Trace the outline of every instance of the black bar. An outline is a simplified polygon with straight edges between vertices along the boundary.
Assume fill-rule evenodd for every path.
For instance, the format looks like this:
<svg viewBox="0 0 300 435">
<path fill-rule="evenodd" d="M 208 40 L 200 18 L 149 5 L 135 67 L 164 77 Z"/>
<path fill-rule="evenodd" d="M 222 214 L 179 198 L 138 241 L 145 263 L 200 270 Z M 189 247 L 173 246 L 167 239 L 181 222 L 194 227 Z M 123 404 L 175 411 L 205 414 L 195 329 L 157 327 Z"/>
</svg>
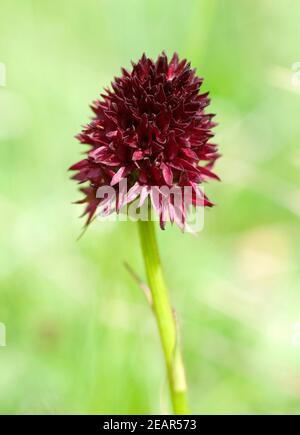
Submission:
<svg viewBox="0 0 300 435">
<path fill-rule="evenodd" d="M 198 433 L 200 429 L 200 416 L 172 416 L 150 415 L 146 416 L 138 415 L 47 415 L 25 415 L 15 416 L 11 415 L 5 416 L 2 415 L 0 421 L 0 433 L 2 427 L 10 433 L 15 430 L 19 433 L 26 431 L 32 434 L 36 433 L 41 434 L 45 432 L 54 434 L 61 433 L 66 427 L 66 433 L 91 435 L 95 434 L 116 433 L 137 433 L 146 432 L 150 434 L 156 431 L 162 432 L 181 431 L 185 433 Z"/>
</svg>

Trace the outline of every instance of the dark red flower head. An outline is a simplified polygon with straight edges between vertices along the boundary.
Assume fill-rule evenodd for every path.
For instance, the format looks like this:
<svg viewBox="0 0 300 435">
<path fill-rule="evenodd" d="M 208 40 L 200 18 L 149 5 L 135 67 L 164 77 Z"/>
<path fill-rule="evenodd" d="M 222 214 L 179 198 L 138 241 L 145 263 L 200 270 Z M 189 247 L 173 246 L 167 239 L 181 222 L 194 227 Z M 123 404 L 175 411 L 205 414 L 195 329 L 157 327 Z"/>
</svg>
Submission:
<svg viewBox="0 0 300 435">
<path fill-rule="evenodd" d="M 184 227 L 186 211 L 184 203 L 178 211 L 171 195 L 166 201 L 161 198 L 154 200 L 151 192 L 153 185 L 159 191 L 164 185 L 181 190 L 186 186 L 192 189 L 192 205 L 213 206 L 198 185 L 210 178 L 218 178 L 211 170 L 215 161 L 218 157 L 217 146 L 209 141 L 214 136 L 211 130 L 215 125 L 212 121 L 214 115 L 204 113 L 209 103 L 208 93 L 199 94 L 199 90 L 203 80 L 195 75 L 195 71 L 186 60 L 180 61 L 175 53 L 169 63 L 167 57 L 163 52 L 155 62 L 143 55 L 137 64 L 132 64 L 132 72 L 122 69 L 122 75 L 111 83 L 112 89 L 106 89 L 99 100 L 94 101 L 91 107 L 94 113 L 93 119 L 77 137 L 81 143 L 89 145 L 86 158 L 69 168 L 77 173 L 72 177 L 80 183 L 89 183 L 81 190 L 85 196 L 79 203 L 86 203 L 87 224 L 90 222 L 102 200 L 96 197 L 98 188 L 107 185 L 114 186 L 117 199 L 115 208 L 118 212 L 120 207 L 140 196 L 140 205 L 149 194 L 152 204 L 160 217 L 161 226 L 163 229 L 168 215 L 172 223 L 176 221 L 179 226 Z M 119 182 L 126 179 L 129 193 L 120 201 Z"/>
</svg>

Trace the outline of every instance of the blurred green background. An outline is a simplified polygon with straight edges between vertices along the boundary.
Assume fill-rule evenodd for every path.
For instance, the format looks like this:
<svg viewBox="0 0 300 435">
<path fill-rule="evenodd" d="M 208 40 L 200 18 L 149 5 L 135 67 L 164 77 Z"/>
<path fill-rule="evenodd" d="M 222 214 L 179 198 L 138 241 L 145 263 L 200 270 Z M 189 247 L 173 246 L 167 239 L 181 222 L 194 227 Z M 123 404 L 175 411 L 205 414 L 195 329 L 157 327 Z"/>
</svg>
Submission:
<svg viewBox="0 0 300 435">
<path fill-rule="evenodd" d="M 0 320 L 6 327 L 6 347 L 0 347 L 0 413 L 158 413 L 169 408 L 162 356 L 155 323 L 142 293 L 123 266 L 125 260 L 144 278 L 136 226 L 132 223 L 93 223 L 80 241 L 76 241 L 84 222 L 77 217 L 83 209 L 70 203 L 79 198 L 76 185 L 68 179 L 67 167 L 79 159 L 83 149 L 73 137 L 88 120 L 91 114 L 88 106 L 119 71 L 121 66 L 127 67 L 144 52 L 155 58 L 163 49 L 170 55 L 176 50 L 181 57 L 187 57 L 205 79 L 204 89 L 211 91 L 213 113 L 217 113 L 216 137 L 223 155 L 215 168 L 223 183 L 210 183 L 205 190 L 218 205 L 205 213 L 205 228 L 197 238 L 173 228 L 158 233 L 167 279 L 182 327 L 182 339 L 190 389 L 191 410 L 195 413 L 298 413 L 300 409 L 300 278 L 299 261 L 300 167 L 299 78 L 291 66 L 300 60 L 300 4 L 298 0 L 84 0 L 20 1 L 2 0 L 0 22 L 0 62 L 6 67 L 6 86 L 2 77 L 0 96 L 1 185 Z"/>
</svg>

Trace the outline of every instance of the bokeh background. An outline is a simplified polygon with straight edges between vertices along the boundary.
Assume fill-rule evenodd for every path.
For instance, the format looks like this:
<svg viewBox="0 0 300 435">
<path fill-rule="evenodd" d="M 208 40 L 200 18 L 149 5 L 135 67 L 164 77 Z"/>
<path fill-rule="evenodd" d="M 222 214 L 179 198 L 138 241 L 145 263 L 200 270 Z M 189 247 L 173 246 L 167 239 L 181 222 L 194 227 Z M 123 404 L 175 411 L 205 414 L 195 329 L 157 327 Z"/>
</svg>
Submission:
<svg viewBox="0 0 300 435">
<path fill-rule="evenodd" d="M 158 413 L 169 408 L 163 361 L 155 323 L 143 294 L 123 265 L 126 260 L 140 276 L 144 277 L 136 226 L 132 223 L 94 223 L 80 240 L 76 241 L 84 222 L 77 217 L 83 209 L 70 203 L 79 198 L 76 185 L 70 181 L 66 168 L 79 159 L 82 148 L 73 137 L 90 118 L 89 104 L 119 72 L 121 66 L 129 67 L 131 59 L 136 61 L 144 51 L 153 58 L 164 49 L 170 56 L 176 49 L 181 57 L 187 57 L 205 79 L 204 89 L 211 92 L 213 112 L 218 113 L 216 135 L 223 157 L 216 166 L 223 182 L 206 185 L 206 191 L 218 205 L 205 213 L 205 228 L 196 238 L 172 227 L 158 233 L 167 278 L 182 329 L 182 340 L 188 375 L 191 409 L 195 413 L 298 413 L 300 409 L 300 281 L 299 259 L 300 169 L 299 77 L 300 45 L 300 4 L 298 0 L 43 0 L 2 0 L 0 20 L 0 61 L 6 70 L 6 84 L 2 78 L 0 89 L 0 202 L 1 240 L 0 263 L 0 321 L 6 325 L 6 347 L 0 347 L 0 413 Z"/>
</svg>

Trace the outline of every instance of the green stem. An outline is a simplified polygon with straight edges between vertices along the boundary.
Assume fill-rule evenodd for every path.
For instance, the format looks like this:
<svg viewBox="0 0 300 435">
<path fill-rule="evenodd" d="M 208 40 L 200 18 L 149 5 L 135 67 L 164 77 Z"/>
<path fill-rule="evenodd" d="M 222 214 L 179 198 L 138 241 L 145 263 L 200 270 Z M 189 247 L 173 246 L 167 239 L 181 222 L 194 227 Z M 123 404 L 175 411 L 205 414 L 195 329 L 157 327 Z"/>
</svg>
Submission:
<svg viewBox="0 0 300 435">
<path fill-rule="evenodd" d="M 180 349 L 176 325 L 176 321 L 170 304 L 168 292 L 164 279 L 162 269 L 155 233 L 155 226 L 153 221 L 143 221 L 139 220 L 139 230 L 142 249 L 149 287 L 151 291 L 153 308 L 157 323 L 164 354 L 174 414 L 188 414 L 187 399 L 187 390 L 185 378 L 185 372 Z"/>
</svg>

